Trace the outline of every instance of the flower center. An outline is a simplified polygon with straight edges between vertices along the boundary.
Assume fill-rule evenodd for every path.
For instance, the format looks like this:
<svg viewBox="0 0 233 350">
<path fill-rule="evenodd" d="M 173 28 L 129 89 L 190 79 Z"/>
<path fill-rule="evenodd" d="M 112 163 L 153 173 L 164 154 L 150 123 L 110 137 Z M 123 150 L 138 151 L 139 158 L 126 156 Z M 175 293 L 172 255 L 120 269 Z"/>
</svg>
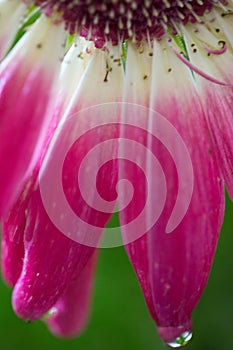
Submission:
<svg viewBox="0 0 233 350">
<path fill-rule="evenodd" d="M 210 11 L 214 4 L 226 4 L 225 0 L 214 1 L 212 0 L 103 0 L 105 1 L 97 0 L 37 0 L 36 3 L 44 13 L 50 16 L 56 14 L 60 16 L 65 23 L 66 29 L 72 34 L 77 33 L 82 36 L 95 42 L 96 47 L 103 47 L 107 41 L 111 41 L 113 45 L 117 44 L 123 40 L 130 39 L 139 42 L 145 39 L 160 39 L 169 28 L 174 31 L 178 23 L 197 22 L 206 11 Z"/>
</svg>

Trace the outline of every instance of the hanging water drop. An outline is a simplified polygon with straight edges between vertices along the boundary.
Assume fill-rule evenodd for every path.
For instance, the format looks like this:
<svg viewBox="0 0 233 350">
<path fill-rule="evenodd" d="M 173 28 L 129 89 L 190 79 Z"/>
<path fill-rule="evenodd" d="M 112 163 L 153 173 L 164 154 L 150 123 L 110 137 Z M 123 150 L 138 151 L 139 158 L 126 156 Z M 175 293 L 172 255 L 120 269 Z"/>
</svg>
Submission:
<svg viewBox="0 0 233 350">
<path fill-rule="evenodd" d="M 188 344 L 192 338 L 192 332 L 190 331 L 186 331 L 183 333 L 178 337 L 173 340 L 166 343 L 169 347 L 174 348 L 180 348 Z"/>
<path fill-rule="evenodd" d="M 192 337 L 192 330 L 191 332 L 192 326 L 192 322 L 193 321 L 189 320 L 178 326 L 167 326 L 161 327 L 160 325 L 157 329 L 159 334 L 161 338 L 169 347 L 174 348 L 180 348 L 188 344 Z"/>
</svg>

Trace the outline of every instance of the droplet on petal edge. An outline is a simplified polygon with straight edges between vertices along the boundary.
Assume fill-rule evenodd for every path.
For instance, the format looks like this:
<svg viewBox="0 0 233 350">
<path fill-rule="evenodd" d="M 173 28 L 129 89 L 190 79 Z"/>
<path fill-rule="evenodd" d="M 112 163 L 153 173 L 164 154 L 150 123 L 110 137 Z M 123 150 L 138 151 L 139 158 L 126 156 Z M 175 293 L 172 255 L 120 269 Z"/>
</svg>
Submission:
<svg viewBox="0 0 233 350">
<path fill-rule="evenodd" d="M 193 322 L 189 321 L 185 324 L 180 326 L 174 327 L 158 327 L 158 332 L 161 338 L 169 347 L 174 348 L 180 348 L 188 344 L 192 338 L 193 334 L 191 328 L 192 330 L 192 323 Z"/>
<path fill-rule="evenodd" d="M 176 338 L 172 341 L 170 341 L 166 343 L 169 347 L 174 348 L 180 348 L 188 344 L 192 338 L 192 333 L 191 331 L 187 331 L 183 333 L 182 332 L 181 336 L 180 336 Z"/>
</svg>

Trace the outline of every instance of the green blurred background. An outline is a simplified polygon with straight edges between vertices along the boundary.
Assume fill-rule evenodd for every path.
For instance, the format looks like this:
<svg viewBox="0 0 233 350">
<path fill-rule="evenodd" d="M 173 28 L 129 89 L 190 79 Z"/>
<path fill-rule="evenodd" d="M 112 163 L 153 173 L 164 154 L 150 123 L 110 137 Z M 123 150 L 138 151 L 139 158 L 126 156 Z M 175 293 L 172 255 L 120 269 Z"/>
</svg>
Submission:
<svg viewBox="0 0 233 350">
<path fill-rule="evenodd" d="M 80 337 L 70 340 L 57 339 L 49 333 L 45 325 L 40 321 L 28 324 L 16 317 L 11 308 L 11 292 L 1 281 L 0 316 L 0 349 L 8 350 L 20 348 L 26 350 L 56 349 L 71 350 L 75 349 L 88 350 L 149 350 L 153 349 L 160 350 L 167 348 L 158 337 L 155 326 L 151 320 L 133 270 L 122 247 L 114 249 L 103 249 L 100 255 L 93 304 L 93 309 L 89 324 L 86 330 Z M 232 252 L 233 244 L 233 204 L 227 199 L 225 219 L 211 275 L 206 289 L 200 302 L 193 315 L 194 327 L 194 337 L 186 349 L 211 350 L 230 350 L 233 346 L 232 334 L 233 330 L 233 256 Z"/>
</svg>

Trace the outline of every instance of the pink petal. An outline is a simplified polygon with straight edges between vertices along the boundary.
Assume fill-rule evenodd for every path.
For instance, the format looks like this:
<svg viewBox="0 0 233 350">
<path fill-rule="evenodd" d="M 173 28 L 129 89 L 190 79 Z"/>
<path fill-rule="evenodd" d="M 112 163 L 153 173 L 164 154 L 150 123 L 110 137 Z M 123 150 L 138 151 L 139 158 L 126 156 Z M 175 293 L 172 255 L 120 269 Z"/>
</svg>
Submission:
<svg viewBox="0 0 233 350">
<path fill-rule="evenodd" d="M 14 309 L 19 316 L 25 319 L 33 320 L 39 318 L 49 310 L 65 292 L 69 285 L 81 272 L 89 259 L 93 253 L 94 248 L 81 245 L 79 240 L 75 241 L 65 236 L 69 236 L 69 231 L 58 229 L 59 225 L 50 214 L 47 204 L 59 214 L 55 217 L 58 221 L 63 215 L 63 221 L 68 226 L 69 220 L 66 214 L 66 208 L 62 207 L 59 198 L 59 188 L 56 184 L 56 179 L 51 175 L 55 174 L 56 169 L 52 168 L 52 173 L 46 177 L 46 171 L 43 175 L 43 185 L 46 181 L 47 188 L 52 190 L 42 200 L 41 196 L 40 187 L 34 186 L 33 192 L 29 194 L 28 199 L 29 201 L 26 210 L 26 222 L 24 234 L 24 246 L 25 252 L 22 271 L 20 276 L 14 288 L 13 297 L 13 305 Z M 78 237 L 83 235 L 88 237 L 89 233 L 89 224 L 93 226 L 97 232 L 101 232 L 109 219 L 111 213 L 104 213 L 93 210 L 83 199 L 81 195 L 77 178 L 78 174 L 75 170 L 75 165 L 78 168 L 80 162 L 84 157 L 87 149 L 105 136 L 96 131 L 90 135 L 80 143 L 75 143 L 68 153 L 64 162 L 63 177 L 62 181 L 63 185 L 63 190 L 69 204 L 77 217 L 81 217 L 88 225 L 75 226 Z M 98 187 L 104 198 L 112 198 L 112 188 L 115 182 L 112 178 L 112 174 L 116 174 L 115 169 L 116 163 L 112 162 L 107 168 L 100 173 L 98 179 Z M 86 186 L 83 190 L 88 193 L 90 186 L 89 178 L 87 177 Z M 60 142 L 61 147 L 65 139 L 59 138 Z M 55 157 L 51 156 L 49 159 L 53 162 Z M 98 233 L 95 238 L 98 242 Z M 59 150 L 55 147 L 54 151 Z M 68 131 L 67 138 L 70 134 Z M 105 185 L 109 182 L 109 186 Z"/>
<path fill-rule="evenodd" d="M 52 332 L 58 336 L 63 337 L 72 337 L 82 332 L 87 323 L 90 310 L 91 302 L 91 297 L 93 286 L 93 280 L 94 276 L 97 257 L 95 253 L 87 264 L 80 275 L 75 281 L 71 283 L 65 294 L 61 297 L 52 309 L 50 314 L 46 320 L 46 322 Z"/>
<path fill-rule="evenodd" d="M 62 188 L 60 193 L 56 167 L 60 149 L 65 146 L 74 131 L 74 127 L 83 128 L 82 119 L 77 123 L 73 124 L 71 129 L 64 128 L 58 129 L 54 139 L 58 141 L 58 144 L 52 142 L 47 154 L 49 155 L 48 160 L 52 166 L 45 162 L 45 167 L 39 183 L 33 186 L 32 192 L 28 194 L 28 203 L 26 210 L 26 223 L 24 233 L 24 246 L 25 252 L 21 274 L 14 288 L 13 297 L 13 308 L 21 318 L 33 320 L 39 318 L 49 310 L 65 292 L 73 280 L 77 278 L 93 253 L 94 248 L 82 245 L 82 237 L 89 239 L 89 228 L 91 224 L 95 234 L 95 242 L 99 241 L 99 236 L 111 215 L 112 211 L 104 213 L 92 208 L 95 197 L 90 189 L 90 178 L 94 185 L 96 179 L 91 177 L 96 163 L 89 162 L 90 175 L 86 177 L 84 171 L 81 193 L 79 188 L 78 173 L 79 167 L 88 152 L 94 145 L 103 142 L 107 135 L 95 128 L 82 136 L 81 141 L 77 140 L 68 151 L 64 160 L 62 169 Z M 109 163 L 98 173 L 97 188 L 102 196 L 111 202 L 115 195 L 114 189 L 117 163 L 113 161 Z M 65 195 L 67 203 L 76 217 L 81 219 L 82 225 L 75 224 L 73 228 L 76 235 L 69 238 L 70 234 L 67 228 L 70 222 L 66 214 L 66 209 L 58 199 L 61 194 Z M 107 152 L 113 153 L 111 148 L 104 148 L 98 155 L 100 162 Z M 82 196 L 83 192 L 89 197 L 90 204 L 86 203 Z M 108 134 L 115 134 L 115 126 L 108 129 Z M 58 220 L 66 224 L 61 231 Z M 41 192 L 42 187 L 47 189 L 43 197 Z M 54 210 L 55 217 L 51 215 L 50 209 Z M 9 217 L 14 217 L 14 212 Z M 111 206 L 113 210 L 114 202 Z M 84 118 L 84 126 L 86 121 Z"/>
<path fill-rule="evenodd" d="M 0 136 L 1 140 L 0 159 L 0 166 L 1 170 L 0 181 L 0 190 L 1 194 L 0 209 L 0 217 L 2 217 L 13 203 L 14 199 L 18 196 L 27 177 L 31 172 L 37 162 L 47 131 L 48 126 L 53 115 L 50 108 L 51 99 L 55 82 L 56 82 L 58 69 L 60 65 L 59 56 L 62 49 L 62 29 L 57 27 L 50 23 L 47 19 L 41 18 L 37 22 L 12 51 L 4 61 L 1 67 L 0 76 Z M 51 44 L 57 41 L 57 46 L 51 51 Z"/>
<path fill-rule="evenodd" d="M 66 111 L 62 122 L 56 131 L 42 166 L 41 172 L 40 187 L 44 204 L 52 220 L 62 232 L 68 233 L 68 236 L 82 244 L 96 247 L 101 245 L 100 236 L 106 223 L 114 210 L 117 195 L 115 187 L 117 175 L 118 127 L 120 105 L 116 103 L 105 103 L 109 101 L 119 101 L 122 89 L 122 72 L 118 65 L 112 69 L 107 81 L 105 81 L 106 71 L 106 60 L 110 60 L 110 53 L 94 49 L 92 57 L 85 70 L 84 77 L 77 85 L 73 95 L 73 100 Z M 70 183 L 70 177 L 75 168 L 77 173 L 77 177 L 74 182 Z M 69 206 L 71 199 L 75 195 L 78 199 L 73 207 Z M 63 186 L 67 186 L 68 191 L 64 197 Z M 53 190 L 54 186 L 57 190 L 55 194 Z M 66 166 L 73 163 L 73 167 Z M 52 207 L 51 203 L 57 204 Z M 63 176 L 63 183 L 60 181 Z"/>
<path fill-rule="evenodd" d="M 180 224 L 168 235 L 164 234 L 167 222 L 174 204 L 178 187 L 176 174 L 177 170 L 174 166 L 164 166 L 168 161 L 166 155 L 162 153 L 164 167 L 168 172 L 167 179 L 168 183 L 167 204 L 161 217 L 148 235 L 150 270 L 154 304 L 160 332 L 164 332 L 164 327 L 173 327 L 174 332 L 180 333 L 179 327 L 189 324 L 192 313 L 201 296 L 207 282 L 213 260 L 219 234 L 222 223 L 224 210 L 224 190 L 222 181 L 211 151 L 212 146 L 200 101 L 192 83 L 192 77 L 188 70 L 174 59 L 168 57 L 172 70 L 179 71 L 179 75 L 172 74 L 166 79 L 166 83 L 162 87 L 155 86 L 155 95 L 153 101 L 154 108 L 171 122 L 179 132 L 190 154 L 194 175 L 194 184 L 192 198 L 186 214 Z M 157 63 L 162 59 L 163 53 L 157 55 Z M 165 66 L 162 74 L 169 76 Z"/>
<path fill-rule="evenodd" d="M 233 200 L 233 146 L 232 148 L 233 130 L 232 122 L 233 116 L 232 112 L 233 96 L 233 85 L 223 88 L 216 86 L 212 86 L 212 84 L 203 84 L 202 98 L 205 108 L 209 129 L 211 133 L 213 145 L 214 153 L 217 159 L 220 170 L 222 172 L 229 194 Z M 229 77 L 226 81 L 232 82 L 233 77 Z"/>
<path fill-rule="evenodd" d="M 16 313 L 21 317 L 28 320 L 34 320 L 43 316 L 56 302 L 66 289 L 71 280 L 80 273 L 86 264 L 93 251 L 92 248 L 82 246 L 64 236 L 51 222 L 44 209 L 41 200 L 39 190 L 35 191 L 30 199 L 27 211 L 27 218 L 24 236 L 24 246 L 25 252 L 22 271 L 20 276 L 14 288 L 13 297 L 13 306 Z"/>
<path fill-rule="evenodd" d="M 18 279 L 21 274 L 24 256 L 24 233 L 26 222 L 26 218 L 25 214 L 26 204 L 22 198 L 21 203 L 17 203 L 13 210 L 6 222 L 3 222 L 2 232 L 1 251 L 1 260 L 2 270 L 3 276 L 5 280 L 10 286 L 14 286 Z"/>
<path fill-rule="evenodd" d="M 58 127 L 47 152 L 40 171 L 38 184 L 31 178 L 30 191 L 23 190 L 22 196 L 26 196 L 27 206 L 20 208 L 25 212 L 26 220 L 24 234 L 24 255 L 22 271 L 15 285 L 13 295 L 13 308 L 21 318 L 33 320 L 39 318 L 55 305 L 65 292 L 69 286 L 79 275 L 92 255 L 102 231 L 112 213 L 115 203 L 115 186 L 117 175 L 116 169 L 117 163 L 111 158 L 109 162 L 98 170 L 96 179 L 94 175 L 96 160 L 104 162 L 106 153 L 112 155 L 115 151 L 116 146 L 111 147 L 103 142 L 110 134 L 114 140 L 117 136 L 117 128 L 114 124 L 97 127 L 93 127 L 92 121 L 99 120 L 106 122 L 108 116 L 100 110 L 94 108 L 79 118 L 79 113 L 71 118 L 64 118 L 63 123 Z M 103 143 L 103 148 L 98 151 L 93 162 L 90 161 L 81 178 L 83 187 L 79 188 L 78 170 L 85 160 L 87 153 L 96 145 Z M 105 212 L 96 210 L 94 204 L 96 197 L 92 189 L 98 191 L 106 203 L 111 202 L 107 207 L 111 210 Z M 81 217 L 82 226 L 74 224 L 75 236 L 71 236 L 67 228 L 70 222 L 66 210 L 68 206 L 76 219 Z M 89 240 L 89 227 L 93 227 L 94 235 L 94 243 L 87 246 L 80 244 L 79 237 Z M 10 212 L 4 226 L 8 227 L 15 216 L 15 212 Z M 64 196 L 67 207 L 63 207 L 59 196 Z M 77 108 L 84 95 L 79 96 L 76 103 Z M 88 68 L 87 75 L 97 68 L 92 65 L 92 69 Z M 62 229 L 59 225 L 59 220 L 66 224 Z M 60 153 L 65 151 L 64 158 L 60 158 Z M 105 90 L 100 90 L 104 97 L 106 98 Z M 16 220 L 14 224 L 20 226 L 21 222 Z M 90 105 L 86 97 L 86 106 Z M 43 155 L 39 154 L 39 163 Z M 14 206 L 20 205 L 21 199 Z M 51 213 L 50 208 L 55 214 L 55 218 Z M 59 161 L 63 161 L 59 169 Z M 101 84 L 105 84 L 101 77 Z M 98 101 L 102 101 L 100 96 Z M 80 133 L 82 137 L 78 137 Z"/>
<path fill-rule="evenodd" d="M 72 92 L 68 93 L 67 91 L 71 84 L 71 80 L 73 77 L 73 89 L 79 80 L 85 67 L 83 60 L 77 60 L 77 49 L 79 54 L 83 45 L 79 45 L 78 49 L 75 47 L 72 51 L 72 65 L 66 63 L 70 58 L 70 53 L 65 57 L 62 66 L 62 73 L 59 78 L 58 95 L 56 102 L 53 109 L 53 115 L 51 119 L 51 122 L 47 130 L 46 138 L 39 157 L 38 162 L 34 171 L 34 175 L 30 178 L 23 192 L 7 218 L 5 216 L 5 223 L 3 223 L 2 242 L 2 270 L 5 281 L 12 286 L 14 286 L 18 279 L 21 273 L 24 255 L 24 234 L 26 222 L 26 214 L 28 203 L 35 178 L 47 148 L 51 138 L 60 120 L 72 97 Z M 83 56 L 88 60 L 90 55 L 88 55 L 83 52 Z"/>
<path fill-rule="evenodd" d="M 197 33 L 194 39 L 189 37 L 189 33 L 186 33 L 187 39 L 194 41 L 199 52 L 198 56 L 190 50 L 189 55 L 191 61 L 201 70 L 212 76 L 216 79 L 222 82 L 225 86 L 221 86 L 217 84 L 212 83 L 208 80 L 196 75 L 195 76 L 196 85 L 202 101 L 204 111 L 211 137 L 214 155 L 217 159 L 220 171 L 223 175 L 229 194 L 233 199 L 233 149 L 232 145 L 233 133 L 233 115 L 232 111 L 233 97 L 233 84 L 232 65 L 233 55 L 230 48 L 232 44 L 232 38 L 227 36 L 232 27 L 232 22 L 230 18 L 222 19 L 220 14 L 216 13 L 217 19 L 221 34 L 225 36 L 224 46 L 228 48 L 221 54 L 207 56 L 200 46 L 201 40 L 204 40 L 214 47 L 218 47 L 221 42 L 215 32 L 213 33 L 202 26 L 197 26 Z"/>
<path fill-rule="evenodd" d="M 155 44 L 151 75 L 146 92 L 151 91 L 152 95 L 144 99 L 143 103 L 154 111 L 145 108 L 144 116 L 141 120 L 141 131 L 134 127 L 127 136 L 143 145 L 156 156 L 163 170 L 166 180 L 166 200 L 160 216 L 146 234 L 137 240 L 127 245 L 127 251 L 135 269 L 151 314 L 157 324 L 159 333 L 165 342 L 170 342 L 186 331 L 190 331 L 191 323 L 191 315 L 200 298 L 208 279 L 223 218 L 224 200 L 223 184 L 211 152 L 211 145 L 202 107 L 192 83 L 192 77 L 186 67 L 177 59 L 165 45 L 166 49 Z M 157 214 L 159 207 L 164 204 L 161 189 L 161 175 L 152 169 L 152 157 L 148 151 L 147 159 L 142 152 L 141 159 L 142 168 L 145 172 L 145 177 L 140 177 L 140 170 L 132 172 L 130 164 L 121 166 L 120 171 L 121 177 L 128 177 L 139 184 L 135 187 L 134 200 L 124 211 L 120 212 L 120 219 L 125 243 L 130 241 L 134 232 L 130 228 L 129 222 L 134 218 L 133 214 L 141 211 L 149 194 L 145 191 L 151 182 L 154 189 L 152 193 L 153 201 L 150 209 L 146 211 L 141 227 L 146 227 Z M 190 204 L 185 202 L 185 196 L 181 202 L 177 213 L 187 206 L 183 213 L 183 218 L 167 233 L 167 226 L 176 204 L 179 192 L 185 193 L 192 184 L 186 174 L 188 165 L 182 155 L 183 151 L 176 142 L 175 132 L 170 128 L 161 128 L 160 118 L 168 120 L 180 135 L 191 157 L 194 177 L 193 190 Z M 136 87 L 130 95 L 130 89 L 126 89 L 127 98 L 136 101 Z M 131 117 L 131 121 L 137 117 L 138 113 Z M 123 136 L 127 135 L 127 131 L 123 130 Z M 141 94 L 138 99 L 141 103 Z M 141 156 L 137 151 L 137 157 Z"/>
</svg>

